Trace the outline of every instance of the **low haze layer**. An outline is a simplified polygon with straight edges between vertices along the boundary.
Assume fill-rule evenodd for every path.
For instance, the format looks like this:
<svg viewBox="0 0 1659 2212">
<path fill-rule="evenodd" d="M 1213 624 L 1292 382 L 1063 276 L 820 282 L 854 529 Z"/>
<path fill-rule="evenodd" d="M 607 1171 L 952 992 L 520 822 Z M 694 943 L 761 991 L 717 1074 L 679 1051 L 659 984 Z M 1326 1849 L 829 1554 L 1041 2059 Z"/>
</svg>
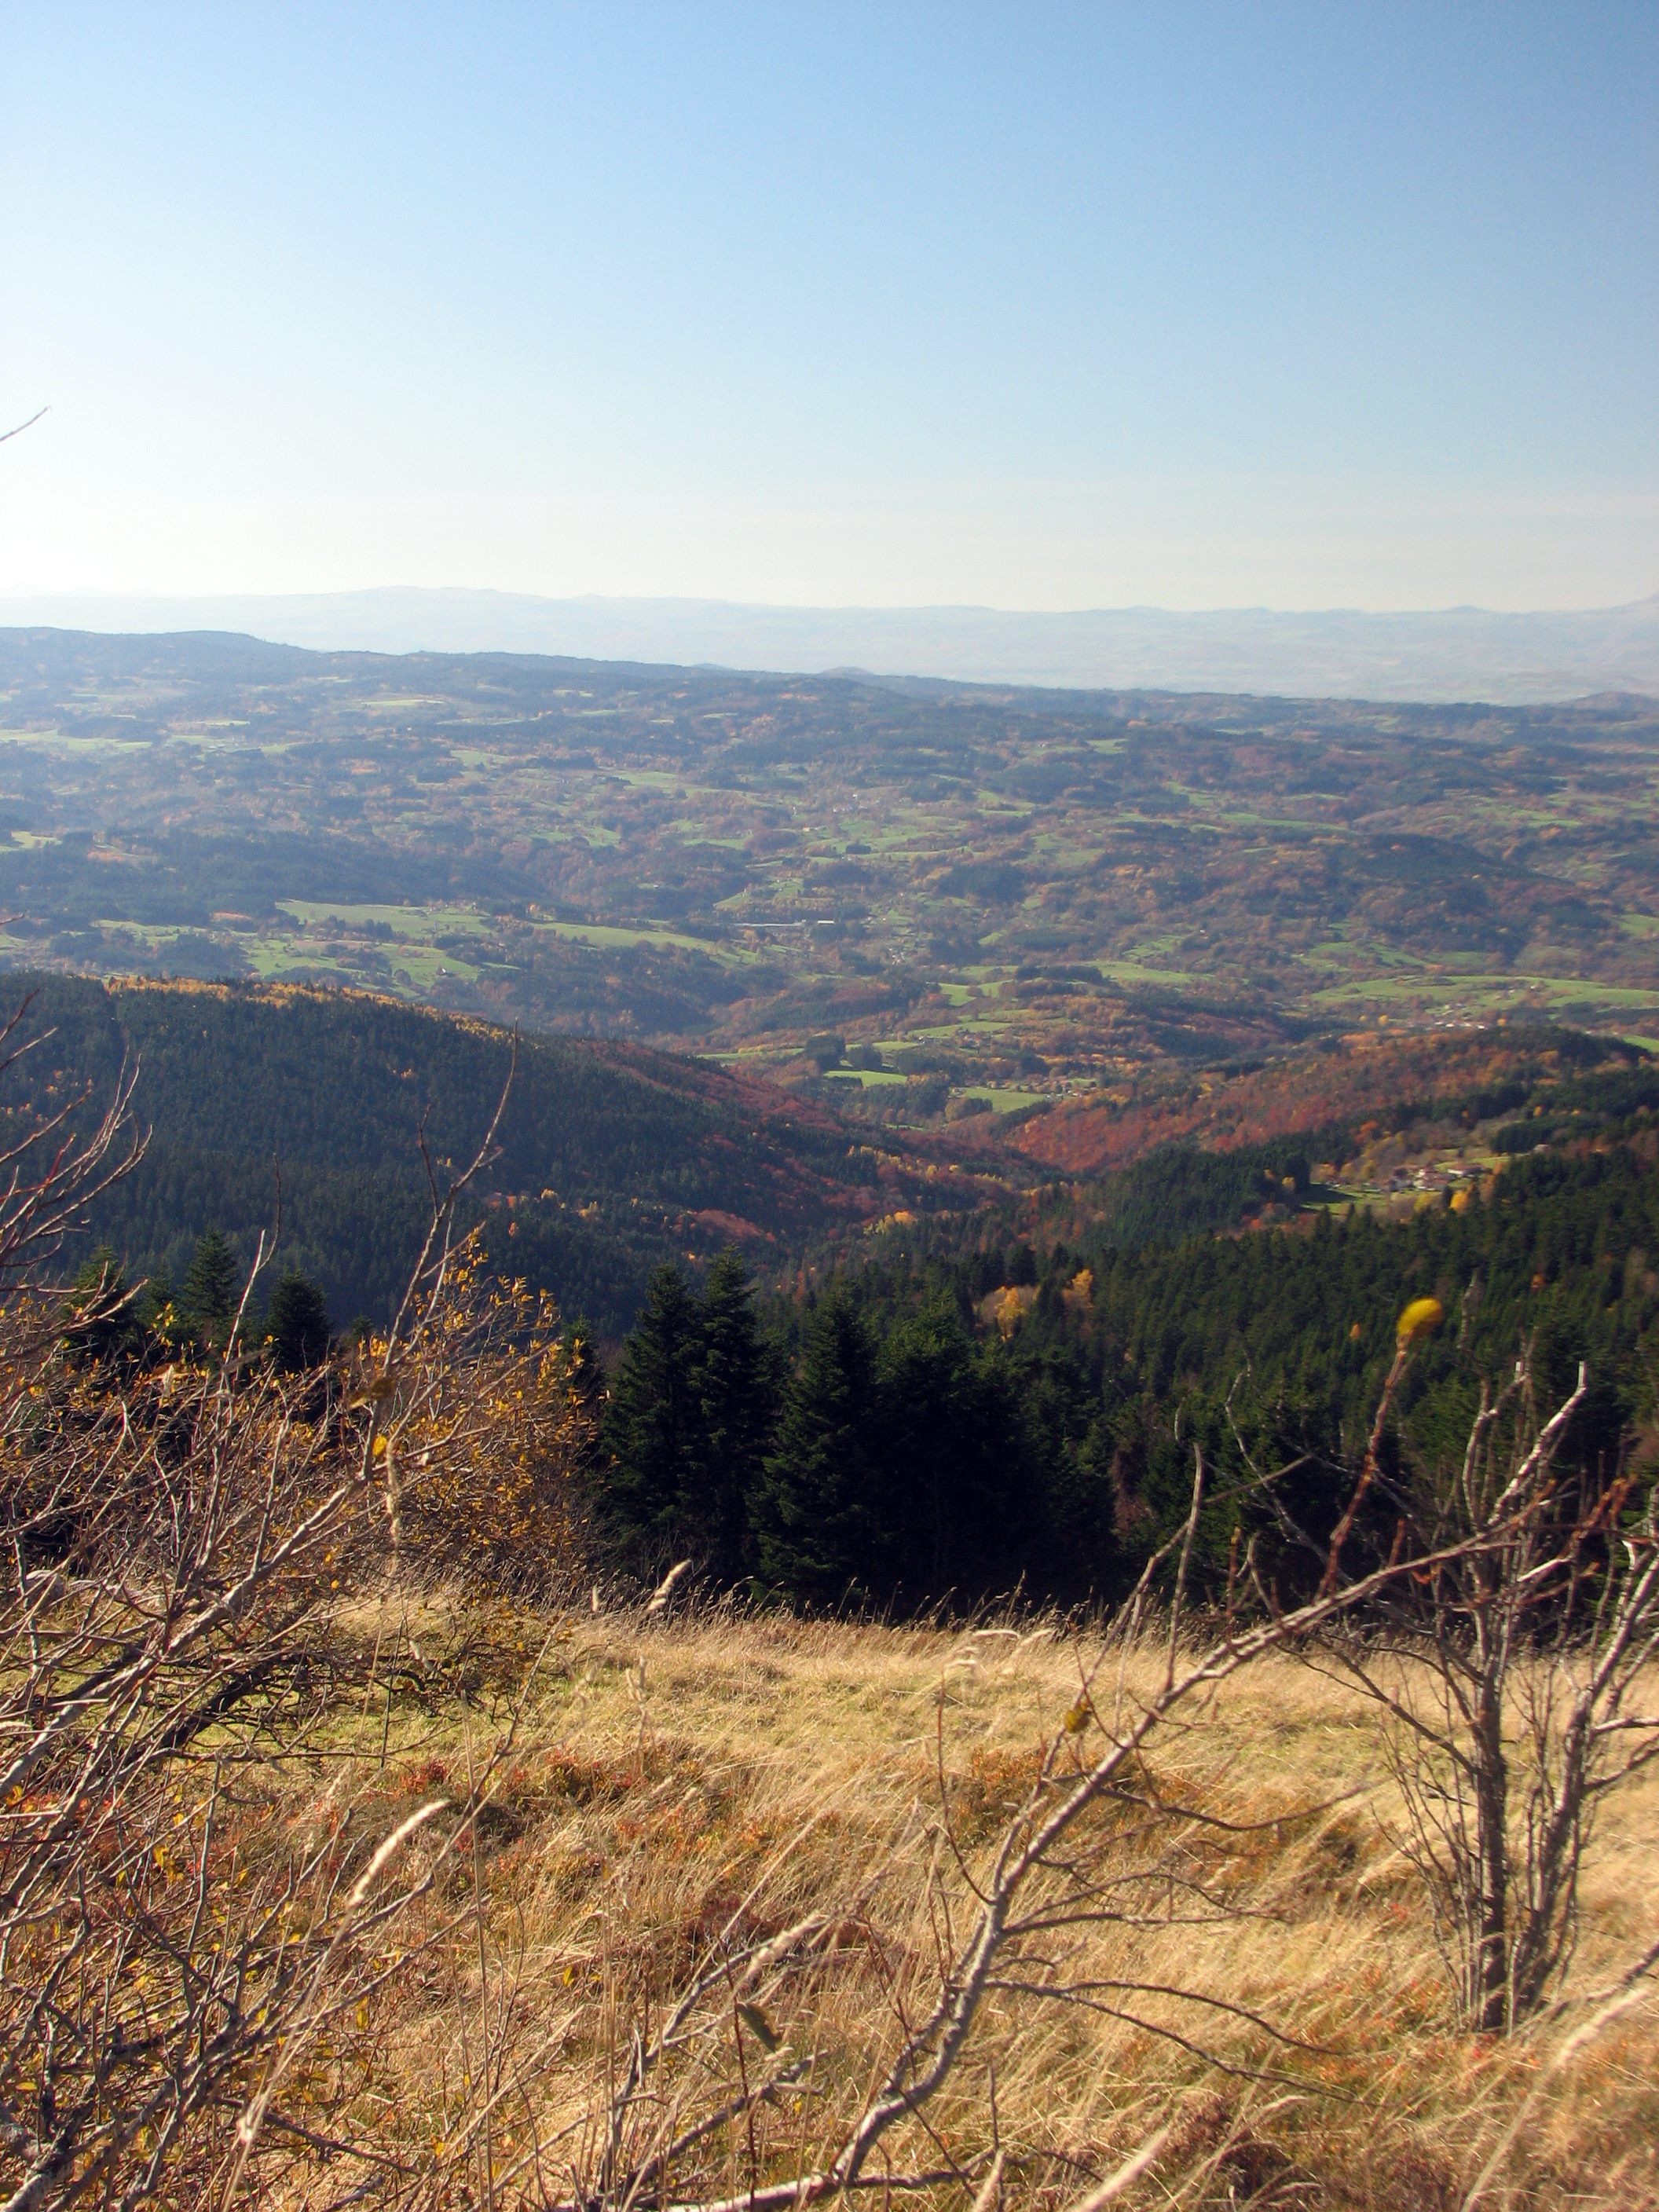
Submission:
<svg viewBox="0 0 1659 2212">
<path fill-rule="evenodd" d="M 1659 593 L 1626 606 L 1579 612 L 1500 613 L 1469 607 L 1429 613 L 1283 612 L 1258 609 L 1193 613 L 1142 608 L 1042 613 L 975 607 L 823 608 L 749 605 L 689 599 L 555 599 L 489 591 L 388 589 L 356 592 L 185 599 L 62 596 L 0 600 L 0 623 L 139 633 L 225 629 L 325 650 L 511 652 L 752 670 L 862 670 L 882 675 L 1079 688 L 1134 688 L 1299 696 L 1539 704 L 1616 692 L 1659 696 Z"/>
</svg>

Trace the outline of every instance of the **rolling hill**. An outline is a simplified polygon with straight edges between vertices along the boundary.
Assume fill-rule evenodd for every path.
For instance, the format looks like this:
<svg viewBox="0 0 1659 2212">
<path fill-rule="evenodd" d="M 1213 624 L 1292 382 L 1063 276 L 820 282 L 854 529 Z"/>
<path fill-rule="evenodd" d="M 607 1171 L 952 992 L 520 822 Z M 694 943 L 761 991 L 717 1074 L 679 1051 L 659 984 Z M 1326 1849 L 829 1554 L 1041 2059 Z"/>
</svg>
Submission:
<svg viewBox="0 0 1659 2212">
<path fill-rule="evenodd" d="M 468 1159 L 484 1133 L 510 1062 L 510 1037 L 501 1029 L 373 996 L 307 987 L 98 981 L 45 975 L 14 979 L 18 995 L 33 988 L 30 1027 L 52 1033 L 13 1073 L 3 1125 L 16 1129 L 90 1087 L 94 1102 L 108 1097 L 125 1057 L 138 1062 L 137 1119 L 153 1131 L 143 1164 L 96 1204 L 90 1229 L 137 1271 L 181 1273 L 195 1239 L 211 1226 L 230 1235 L 245 1258 L 281 1203 L 284 1251 L 325 1288 L 336 1319 L 385 1313 L 399 1290 L 428 1206 L 420 1129 L 441 1175 Z M 629 1324 L 651 1267 L 667 1256 L 696 1264 L 729 1240 L 763 1254 L 836 1224 L 933 1203 L 938 1164 L 897 1143 L 872 1146 L 823 1107 L 699 1062 L 625 1044 L 526 1037 L 500 1133 L 501 1154 L 482 1186 L 479 1208 L 494 1255 L 613 1338 Z"/>
<path fill-rule="evenodd" d="M 1358 1030 L 1546 1019 L 1645 1037 L 1659 1035 L 1655 706 L 1626 697 L 1550 708 L 1408 705 L 757 674 L 501 653 L 319 653 L 228 635 L 115 637 L 0 630 L 0 965 L 69 972 L 339 983 L 546 1033 L 606 1036 L 711 1055 L 793 1086 L 817 1082 L 827 1039 L 857 1054 L 840 1104 L 912 1126 L 981 1098 L 1000 1110 L 1279 1054 Z"/>
<path fill-rule="evenodd" d="M 1351 1036 L 1332 1048 L 1295 1053 L 1261 1066 L 1208 1075 L 1138 1094 L 1129 1087 L 1104 1090 L 1022 1124 L 1011 1140 L 1029 1158 L 1068 1176 L 1093 1177 L 1127 1166 L 1160 1146 L 1185 1142 L 1217 1152 L 1382 1118 L 1393 1125 L 1440 1102 L 1474 1103 L 1469 1120 L 1484 1120 L 1501 1109 L 1492 1101 L 1607 1061 L 1634 1065 L 1644 1057 L 1637 1047 L 1562 1029 L 1516 1024 L 1446 1032 Z"/>
</svg>

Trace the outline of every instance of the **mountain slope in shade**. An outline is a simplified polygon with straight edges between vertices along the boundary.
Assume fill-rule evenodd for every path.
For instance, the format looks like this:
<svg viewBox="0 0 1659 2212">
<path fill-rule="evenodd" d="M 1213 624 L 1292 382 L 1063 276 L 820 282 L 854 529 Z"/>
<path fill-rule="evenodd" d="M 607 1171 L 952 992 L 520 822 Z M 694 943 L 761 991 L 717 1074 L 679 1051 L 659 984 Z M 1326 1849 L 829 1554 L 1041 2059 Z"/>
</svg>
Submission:
<svg viewBox="0 0 1659 2212">
<path fill-rule="evenodd" d="M 106 1240 L 135 1273 L 181 1275 L 195 1239 L 213 1226 L 231 1236 L 246 1259 L 281 1206 L 285 1259 L 313 1273 L 327 1291 L 337 1322 L 360 1310 L 379 1317 L 396 1299 L 428 1210 L 422 1129 L 441 1178 L 469 1159 L 485 1132 L 509 1064 L 510 1036 L 501 1029 L 362 994 L 286 986 L 118 983 L 47 976 L 8 978 L 15 997 L 34 987 L 29 1027 L 53 1033 L 13 1072 L 0 1116 L 0 1136 L 57 1109 L 89 1084 L 95 1103 L 108 1097 L 125 1056 L 139 1063 L 136 1117 L 154 1132 L 143 1164 L 94 1206 L 89 1237 Z M 804 1237 L 903 1207 L 929 1210 L 944 1184 L 927 1139 L 873 1141 L 822 1106 L 701 1062 L 629 1045 L 526 1036 L 499 1134 L 501 1153 L 479 1189 L 491 1256 L 615 1337 L 630 1321 L 651 1267 L 668 1258 L 696 1267 L 734 1238 L 763 1258 Z M 979 1177 L 950 1176 L 952 1203 L 969 1202 Z"/>
</svg>

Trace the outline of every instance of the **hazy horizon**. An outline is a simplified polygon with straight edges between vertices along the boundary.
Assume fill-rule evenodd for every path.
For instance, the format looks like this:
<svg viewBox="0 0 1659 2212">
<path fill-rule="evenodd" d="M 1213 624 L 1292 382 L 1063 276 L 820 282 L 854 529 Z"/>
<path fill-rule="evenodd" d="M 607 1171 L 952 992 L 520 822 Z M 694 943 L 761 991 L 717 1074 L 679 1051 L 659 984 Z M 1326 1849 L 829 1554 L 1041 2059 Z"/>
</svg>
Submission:
<svg viewBox="0 0 1659 2212">
<path fill-rule="evenodd" d="M 592 591 L 564 594 L 531 592 L 510 586 L 378 581 L 331 590 L 178 592 L 120 590 L 92 584 L 48 590 L 0 592 L 0 610 L 28 603 L 124 605 L 276 603 L 307 600 L 344 602 L 387 597 L 526 599 L 553 605 L 585 604 L 757 608 L 781 613 L 864 614 L 942 612 L 1064 619 L 1100 615 L 1159 614 L 1183 619 L 1247 615 L 1294 618 L 1355 616 L 1368 619 L 1429 619 L 1473 613 L 1504 619 L 1625 613 L 1659 605 L 1659 589 L 1609 601 L 1504 607 L 1475 600 L 1419 605 L 1378 605 L 1332 601 L 1301 605 L 1244 601 L 1179 606 L 1155 600 L 1022 605 L 986 599 L 816 601 L 781 599 L 756 601 L 686 591 L 634 593 Z"/>
<path fill-rule="evenodd" d="M 319 650 L 550 653 L 587 659 L 811 673 L 851 668 L 881 676 L 1066 687 L 1535 705 L 1619 691 L 1659 696 L 1659 595 L 1618 609 L 1514 614 L 1468 608 L 1417 613 L 1233 610 L 1189 613 L 1148 608 L 1030 612 L 972 607 L 802 608 L 688 599 L 547 598 L 512 592 L 391 589 L 350 593 L 190 599 L 114 599 L 88 594 L 0 601 L 0 625 L 139 633 L 225 630 Z"/>
</svg>

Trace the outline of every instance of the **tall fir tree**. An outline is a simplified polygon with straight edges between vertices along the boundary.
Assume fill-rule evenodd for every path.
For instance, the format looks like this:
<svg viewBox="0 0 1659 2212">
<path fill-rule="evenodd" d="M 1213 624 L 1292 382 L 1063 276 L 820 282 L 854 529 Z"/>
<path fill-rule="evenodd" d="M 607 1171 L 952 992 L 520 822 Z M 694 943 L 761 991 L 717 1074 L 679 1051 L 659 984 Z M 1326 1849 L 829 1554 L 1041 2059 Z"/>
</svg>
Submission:
<svg viewBox="0 0 1659 2212">
<path fill-rule="evenodd" d="M 865 1599 L 890 1583 L 883 1497 L 881 1426 L 875 1338 L 845 1284 L 837 1283 L 819 1303 L 810 1324 L 803 1352 L 786 1398 L 775 1449 L 769 1457 L 754 1517 L 757 1562 L 763 1578 L 795 1600 L 823 1607 Z"/>
<path fill-rule="evenodd" d="M 266 1316 L 265 1338 L 275 1366 L 283 1373 L 300 1373 L 319 1365 L 327 1358 L 331 1333 L 327 1306 L 323 1293 L 299 1271 L 290 1269 L 279 1279 L 273 1289 Z"/>
<path fill-rule="evenodd" d="M 1017 1493 L 1025 1475 L 995 1370 L 981 1358 L 952 1300 L 939 1295 L 885 1336 L 878 1366 L 887 1414 L 884 1439 L 890 1467 L 888 1518 L 896 1547 L 893 1565 L 905 1600 L 975 1597 L 1018 1581 L 1022 1519 Z"/>
<path fill-rule="evenodd" d="M 207 1231 L 198 1242 L 179 1296 L 179 1308 L 187 1322 L 212 1342 L 222 1341 L 237 1310 L 240 1273 L 234 1250 L 217 1229 Z"/>
<path fill-rule="evenodd" d="M 593 1339 L 592 1327 L 584 1316 L 565 1323 L 560 1335 L 557 1367 L 560 1384 L 592 1424 L 592 1442 L 586 1449 L 585 1465 L 596 1461 L 610 1395 L 606 1370 Z"/>
<path fill-rule="evenodd" d="M 738 1250 L 729 1247 L 714 1261 L 701 1302 L 701 1347 L 694 1376 L 701 1425 L 694 1466 L 688 1468 L 692 1486 L 682 1494 L 682 1516 L 695 1534 L 695 1546 L 709 1574 L 730 1584 L 743 1576 L 749 1562 L 749 1510 L 764 1480 L 764 1464 L 778 1411 L 779 1379 L 776 1357 L 762 1330 L 755 1306 L 753 1281 Z"/>
<path fill-rule="evenodd" d="M 684 1500 L 696 1493 L 702 1456 L 702 1415 L 696 1381 L 702 1351 L 699 1305 L 677 1267 L 665 1263 L 651 1277 L 645 1306 L 626 1346 L 611 1391 L 603 1435 L 608 1463 L 599 1483 L 602 1516 L 617 1545 L 643 1570 L 651 1572 L 685 1553 L 692 1531 L 685 1520 Z"/>
</svg>

